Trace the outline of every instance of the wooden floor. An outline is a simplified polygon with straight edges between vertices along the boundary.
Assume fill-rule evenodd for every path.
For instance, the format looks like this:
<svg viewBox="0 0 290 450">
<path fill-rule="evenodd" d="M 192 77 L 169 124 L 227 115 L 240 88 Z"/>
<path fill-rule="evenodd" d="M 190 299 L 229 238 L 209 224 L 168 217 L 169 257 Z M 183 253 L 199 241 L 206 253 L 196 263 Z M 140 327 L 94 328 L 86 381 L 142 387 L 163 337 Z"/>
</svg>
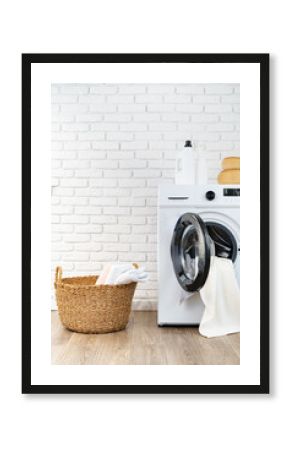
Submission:
<svg viewBox="0 0 290 450">
<path fill-rule="evenodd" d="M 121 332 L 99 335 L 92 335 L 75 333 L 63 328 L 59 320 L 57 311 L 52 311 L 52 364 L 69 365 L 178 365 L 238 365 L 240 361 L 240 337 L 239 333 L 216 338 L 207 339 L 201 336 L 196 327 L 165 327 L 161 328 L 156 325 L 156 312 L 146 311 L 137 311 L 133 312 L 127 328 Z"/>
</svg>

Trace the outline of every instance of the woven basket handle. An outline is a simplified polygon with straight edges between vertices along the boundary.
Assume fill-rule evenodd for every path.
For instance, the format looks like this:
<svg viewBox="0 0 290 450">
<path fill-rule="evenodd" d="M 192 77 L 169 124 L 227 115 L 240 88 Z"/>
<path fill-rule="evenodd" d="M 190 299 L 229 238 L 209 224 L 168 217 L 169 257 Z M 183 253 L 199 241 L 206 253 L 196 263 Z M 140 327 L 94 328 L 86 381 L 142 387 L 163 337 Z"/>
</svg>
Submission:
<svg viewBox="0 0 290 450">
<path fill-rule="evenodd" d="M 57 266 L 56 269 L 55 278 L 55 282 L 56 284 L 61 281 L 62 277 L 62 268 L 59 266 Z"/>
</svg>

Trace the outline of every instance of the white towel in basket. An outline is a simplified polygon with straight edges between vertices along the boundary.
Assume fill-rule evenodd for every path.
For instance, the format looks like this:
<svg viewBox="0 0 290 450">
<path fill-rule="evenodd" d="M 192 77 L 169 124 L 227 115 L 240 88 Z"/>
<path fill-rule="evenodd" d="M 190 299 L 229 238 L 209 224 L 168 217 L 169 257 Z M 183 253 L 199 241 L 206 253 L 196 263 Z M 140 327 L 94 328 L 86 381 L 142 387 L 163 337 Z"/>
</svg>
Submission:
<svg viewBox="0 0 290 450">
<path fill-rule="evenodd" d="M 102 273 L 98 278 L 96 282 L 96 285 L 104 284 L 107 285 L 128 284 L 132 282 L 144 282 L 148 279 L 149 275 L 148 274 L 143 267 L 138 268 L 137 264 L 113 264 L 105 267 Z"/>
</svg>

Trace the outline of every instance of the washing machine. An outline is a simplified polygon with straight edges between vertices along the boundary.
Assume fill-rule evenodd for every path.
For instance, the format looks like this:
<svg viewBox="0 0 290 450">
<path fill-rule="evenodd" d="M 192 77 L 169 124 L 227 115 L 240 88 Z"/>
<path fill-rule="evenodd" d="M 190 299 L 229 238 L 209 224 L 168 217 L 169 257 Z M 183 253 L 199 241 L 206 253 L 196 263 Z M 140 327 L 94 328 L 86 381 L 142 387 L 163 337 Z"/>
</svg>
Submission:
<svg viewBox="0 0 290 450">
<path fill-rule="evenodd" d="M 238 283 L 240 278 L 240 185 L 210 185 L 202 186 L 160 185 L 159 189 L 158 202 L 158 270 L 159 288 L 158 311 L 158 325 L 162 326 L 171 325 L 199 325 L 204 308 L 199 292 L 205 283 L 210 269 L 211 256 L 227 258 L 232 259 Z"/>
</svg>

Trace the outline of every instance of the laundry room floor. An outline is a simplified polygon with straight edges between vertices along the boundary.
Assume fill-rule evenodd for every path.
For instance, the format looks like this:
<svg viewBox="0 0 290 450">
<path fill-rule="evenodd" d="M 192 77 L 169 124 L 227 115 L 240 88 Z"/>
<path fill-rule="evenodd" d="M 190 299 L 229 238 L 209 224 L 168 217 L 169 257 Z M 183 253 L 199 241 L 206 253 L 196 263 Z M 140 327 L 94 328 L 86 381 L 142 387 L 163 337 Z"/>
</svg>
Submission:
<svg viewBox="0 0 290 450">
<path fill-rule="evenodd" d="M 128 326 L 125 330 L 115 333 L 90 335 L 71 332 L 63 327 L 60 322 L 57 311 L 52 311 L 52 364 L 67 365 L 240 365 L 240 333 L 208 339 L 201 336 L 196 327 L 157 327 L 156 322 L 156 311 L 136 311 L 132 312 Z"/>
</svg>

